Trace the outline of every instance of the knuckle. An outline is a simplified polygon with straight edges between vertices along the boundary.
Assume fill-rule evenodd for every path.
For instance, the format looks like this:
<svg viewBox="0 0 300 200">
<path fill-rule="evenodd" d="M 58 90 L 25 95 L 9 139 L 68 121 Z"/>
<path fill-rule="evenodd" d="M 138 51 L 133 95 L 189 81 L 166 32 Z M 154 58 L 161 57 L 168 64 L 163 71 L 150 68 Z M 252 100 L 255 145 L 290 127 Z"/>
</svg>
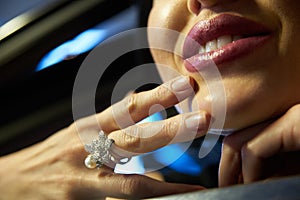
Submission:
<svg viewBox="0 0 300 200">
<path fill-rule="evenodd" d="M 120 189 L 121 193 L 127 196 L 133 196 L 137 195 L 143 186 L 143 184 L 141 180 L 138 175 L 131 175 L 130 177 L 128 176 L 124 177 L 122 181 L 121 187 Z"/>
<path fill-rule="evenodd" d="M 141 147 L 141 137 L 139 135 L 139 131 L 135 128 L 130 128 L 130 130 L 128 129 L 124 130 L 124 132 L 122 134 L 122 139 L 124 143 L 124 145 L 123 145 L 125 149 L 130 150 L 138 151 Z"/>
<path fill-rule="evenodd" d="M 283 146 L 282 145 L 283 150 L 287 149 L 292 150 L 298 150 L 297 148 L 299 145 L 299 139 L 300 131 L 298 126 L 294 124 L 293 124 L 287 128 L 283 130 L 282 129 L 281 135 L 281 139 Z"/>
<path fill-rule="evenodd" d="M 168 121 L 167 122 L 163 127 L 164 138 L 169 141 L 171 141 L 176 135 L 178 131 L 179 133 L 179 125 L 177 121 L 170 120 Z"/>
<path fill-rule="evenodd" d="M 291 113 L 293 116 L 294 114 L 297 115 L 299 118 L 300 112 L 300 104 L 296 105 L 292 107 L 288 110 L 288 113 Z"/>
<path fill-rule="evenodd" d="M 244 145 L 241 149 L 241 156 L 243 160 L 245 158 L 248 157 L 248 151 L 246 147 Z"/>
<path fill-rule="evenodd" d="M 152 92 L 151 98 L 156 102 L 163 102 L 161 101 L 166 100 L 170 99 L 170 92 L 166 87 L 162 86 L 158 87 Z"/>
<path fill-rule="evenodd" d="M 223 145 L 227 145 L 230 144 L 231 139 L 230 141 L 230 136 L 228 136 L 224 138 L 223 141 Z"/>
<path fill-rule="evenodd" d="M 300 128 L 299 124 L 300 116 L 300 104 L 295 106 L 294 106 L 288 110 L 287 114 L 287 118 L 285 118 L 285 123 L 281 123 L 283 124 L 277 128 L 279 129 L 278 131 L 281 137 L 282 148 L 284 149 L 286 148 L 290 149 L 297 150 L 297 147 L 299 144 L 300 143 L 298 139 L 300 134 Z"/>
<path fill-rule="evenodd" d="M 132 93 L 126 100 L 126 107 L 130 114 L 135 112 L 137 110 L 138 106 L 138 94 L 134 93 Z"/>
<path fill-rule="evenodd" d="M 234 137 L 235 138 L 234 134 L 231 135 L 227 136 L 223 139 L 223 145 L 234 147 L 236 146 L 235 143 Z"/>
<path fill-rule="evenodd" d="M 77 121 L 74 122 L 70 125 L 67 127 L 67 130 L 72 133 L 77 133 L 77 129 L 76 125 Z"/>
<path fill-rule="evenodd" d="M 241 151 L 242 158 L 245 158 L 250 156 L 252 156 L 250 157 L 255 156 L 251 150 L 249 146 L 249 143 L 246 143 L 242 146 Z"/>
</svg>

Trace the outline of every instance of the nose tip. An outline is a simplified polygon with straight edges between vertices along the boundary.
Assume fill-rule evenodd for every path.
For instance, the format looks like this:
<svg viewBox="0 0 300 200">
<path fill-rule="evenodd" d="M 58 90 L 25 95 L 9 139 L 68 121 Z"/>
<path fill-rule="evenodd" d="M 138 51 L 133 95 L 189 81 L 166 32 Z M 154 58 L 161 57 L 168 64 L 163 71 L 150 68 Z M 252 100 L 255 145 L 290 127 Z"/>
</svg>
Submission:
<svg viewBox="0 0 300 200">
<path fill-rule="evenodd" d="M 189 0 L 188 3 L 188 8 L 190 12 L 196 15 L 200 12 L 201 6 L 201 4 L 196 0 Z"/>
<path fill-rule="evenodd" d="M 208 8 L 208 9 L 213 7 L 217 7 L 217 6 L 221 8 L 223 6 L 230 3 L 236 2 L 239 0 L 187 0 L 188 4 L 188 8 L 191 13 L 198 15 L 202 9 Z"/>
<path fill-rule="evenodd" d="M 200 2 L 201 7 L 210 7 L 214 5 L 219 1 L 217 0 L 196 0 L 199 4 Z"/>
<path fill-rule="evenodd" d="M 191 13 L 198 14 L 202 8 L 206 8 L 214 6 L 216 3 L 217 5 L 218 0 L 188 0 L 188 7 Z"/>
</svg>

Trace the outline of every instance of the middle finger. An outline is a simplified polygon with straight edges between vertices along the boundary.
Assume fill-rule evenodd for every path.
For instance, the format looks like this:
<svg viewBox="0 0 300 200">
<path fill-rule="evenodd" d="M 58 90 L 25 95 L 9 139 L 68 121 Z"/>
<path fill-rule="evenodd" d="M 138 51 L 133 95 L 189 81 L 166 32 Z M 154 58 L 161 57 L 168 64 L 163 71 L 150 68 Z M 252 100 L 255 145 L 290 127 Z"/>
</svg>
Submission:
<svg viewBox="0 0 300 200">
<path fill-rule="evenodd" d="M 164 120 L 150 123 L 140 124 L 134 125 L 127 128 L 110 133 L 108 137 L 113 139 L 115 141 L 115 145 L 123 150 L 128 151 L 131 155 L 150 152 L 157 149 L 170 144 L 180 142 L 185 142 L 204 135 L 206 133 L 210 123 L 210 116 L 206 111 L 201 111 L 197 112 L 183 114 Z"/>
</svg>

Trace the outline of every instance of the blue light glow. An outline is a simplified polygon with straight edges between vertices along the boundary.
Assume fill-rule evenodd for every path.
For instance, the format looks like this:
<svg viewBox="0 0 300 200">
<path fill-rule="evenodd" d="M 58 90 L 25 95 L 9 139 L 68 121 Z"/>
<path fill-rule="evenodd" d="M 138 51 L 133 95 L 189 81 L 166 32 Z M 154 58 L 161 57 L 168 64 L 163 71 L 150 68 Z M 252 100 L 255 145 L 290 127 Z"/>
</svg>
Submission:
<svg viewBox="0 0 300 200">
<path fill-rule="evenodd" d="M 159 113 L 155 113 L 140 121 L 139 124 L 142 123 L 151 122 L 163 120 L 163 115 L 162 117 L 161 113 L 157 112 Z"/>
<path fill-rule="evenodd" d="M 90 29 L 86 31 L 85 31 L 77 36 L 73 39 L 69 41 L 68 41 L 54 49 L 44 56 L 38 65 L 35 71 L 39 71 L 69 58 L 86 52 L 94 48 L 95 47 L 107 37 L 106 31 L 102 29 Z"/>
<path fill-rule="evenodd" d="M 197 175 L 201 173 L 202 169 L 202 168 L 193 158 L 183 151 L 180 145 L 181 144 L 174 144 L 162 148 L 155 151 L 154 154 L 155 159 L 160 163 L 165 165 L 174 170 L 178 172 L 190 175 Z M 152 115 L 139 122 L 140 123 L 148 122 L 152 122 L 156 121 L 163 120 L 163 117 L 161 113 L 156 113 Z M 178 156 L 181 155 L 180 157 Z"/>
<path fill-rule="evenodd" d="M 176 171 L 184 174 L 193 175 L 197 175 L 201 173 L 202 169 L 202 168 L 193 158 L 183 151 L 179 144 L 173 144 L 168 146 L 167 146 L 160 149 L 156 151 L 154 156 L 157 161 L 165 165 L 168 165 L 168 167 Z M 179 158 L 177 157 L 181 155 Z"/>
<path fill-rule="evenodd" d="M 194 176 L 199 175 L 202 171 L 202 166 L 198 163 L 189 155 L 185 152 L 179 144 L 173 144 L 164 147 L 155 151 L 151 153 L 156 161 L 180 173 L 186 174 Z M 119 173 L 134 173 L 141 174 L 145 172 L 145 171 L 142 159 L 143 155 L 139 156 L 135 156 L 133 160 L 128 163 L 124 165 L 117 165 L 115 171 Z M 152 122 L 156 121 L 163 120 L 163 117 L 161 113 L 156 113 L 139 122 L 139 123 Z"/>
<path fill-rule="evenodd" d="M 117 173 L 128 174 L 133 173 L 137 174 L 141 174 L 145 173 L 145 171 L 143 161 L 141 156 L 135 156 L 127 163 L 123 165 L 116 165 L 115 172 Z M 159 113 L 155 113 L 140 121 L 138 124 L 142 123 L 158 121 L 163 119 L 162 115 L 158 112 Z"/>
<path fill-rule="evenodd" d="M 123 11 L 109 19 L 99 24 L 93 28 L 86 31 L 80 34 L 73 39 L 59 46 L 44 56 L 38 65 L 35 71 L 39 71 L 62 61 L 73 57 L 91 50 L 95 47 L 101 42 L 107 38 L 123 31 L 128 30 L 132 28 L 137 28 L 139 20 L 138 22 L 139 16 L 138 18 L 139 8 L 136 6 L 132 6 L 124 11 Z"/>
</svg>

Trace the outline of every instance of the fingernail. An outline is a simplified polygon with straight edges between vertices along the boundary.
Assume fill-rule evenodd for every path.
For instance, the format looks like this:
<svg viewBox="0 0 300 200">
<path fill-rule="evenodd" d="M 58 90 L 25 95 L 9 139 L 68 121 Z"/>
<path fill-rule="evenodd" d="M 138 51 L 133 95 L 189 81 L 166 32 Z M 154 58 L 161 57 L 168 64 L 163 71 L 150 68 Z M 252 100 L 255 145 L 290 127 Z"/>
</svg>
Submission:
<svg viewBox="0 0 300 200">
<path fill-rule="evenodd" d="M 188 128 L 190 130 L 205 130 L 207 128 L 207 124 L 208 124 L 206 115 L 201 114 L 197 113 L 196 113 L 194 114 L 193 114 L 189 116 L 185 119 L 185 124 L 186 128 Z"/>
<path fill-rule="evenodd" d="M 191 86 L 189 77 L 185 76 L 181 76 L 179 77 L 172 82 L 171 87 L 174 91 L 179 92 L 187 90 L 192 88 Z"/>
<path fill-rule="evenodd" d="M 181 76 L 171 82 L 171 84 L 170 86 L 173 91 L 175 94 L 178 100 L 180 101 L 191 95 L 193 92 L 193 88 L 190 83 L 190 80 L 188 76 Z"/>
</svg>

